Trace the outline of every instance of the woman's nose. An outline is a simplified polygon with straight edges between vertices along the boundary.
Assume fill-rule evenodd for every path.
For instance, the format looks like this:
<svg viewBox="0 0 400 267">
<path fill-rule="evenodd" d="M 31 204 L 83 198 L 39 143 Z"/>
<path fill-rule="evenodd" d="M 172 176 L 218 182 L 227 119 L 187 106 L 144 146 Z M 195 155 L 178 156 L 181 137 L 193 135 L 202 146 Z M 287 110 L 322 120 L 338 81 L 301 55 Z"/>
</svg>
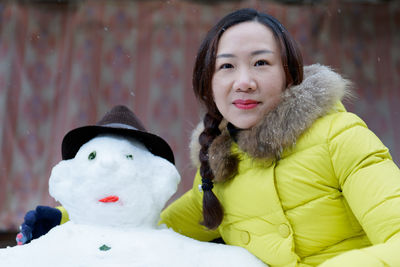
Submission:
<svg viewBox="0 0 400 267">
<path fill-rule="evenodd" d="M 255 90 L 256 88 L 256 83 L 251 74 L 249 70 L 245 69 L 244 69 L 237 71 L 237 77 L 236 75 L 234 83 L 233 85 L 235 90 L 238 91 L 242 91 L 246 92 Z"/>
</svg>

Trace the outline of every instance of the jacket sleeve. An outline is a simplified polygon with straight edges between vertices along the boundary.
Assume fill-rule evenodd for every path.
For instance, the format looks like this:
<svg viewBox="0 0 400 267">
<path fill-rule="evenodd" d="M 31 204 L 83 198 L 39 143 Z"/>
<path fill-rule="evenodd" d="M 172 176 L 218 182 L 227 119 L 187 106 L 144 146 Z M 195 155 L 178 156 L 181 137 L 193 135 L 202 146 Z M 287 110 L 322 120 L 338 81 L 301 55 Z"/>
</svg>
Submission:
<svg viewBox="0 0 400 267">
<path fill-rule="evenodd" d="M 201 225 L 202 217 L 202 194 L 198 188 L 199 183 L 201 179 L 198 171 L 193 184 L 193 188 L 185 193 L 185 194 L 168 206 L 161 214 L 161 224 L 165 224 L 176 232 L 201 241 L 210 241 L 220 236 L 217 230 L 212 231 Z"/>
<path fill-rule="evenodd" d="M 374 134 L 366 126 L 364 122 L 355 115 L 350 113 L 342 113 L 334 118 L 332 122 L 329 137 L 329 151 L 331 155 L 332 165 L 338 178 L 340 188 L 346 201 L 373 245 L 365 248 L 348 251 L 325 262 L 320 266 L 400 266 L 400 170 L 393 162 L 388 150 Z"/>
<path fill-rule="evenodd" d="M 61 206 L 57 206 L 56 208 L 61 211 L 62 216 L 61 218 L 60 225 L 66 223 L 68 220 L 69 222 L 69 216 L 65 208 Z"/>
</svg>

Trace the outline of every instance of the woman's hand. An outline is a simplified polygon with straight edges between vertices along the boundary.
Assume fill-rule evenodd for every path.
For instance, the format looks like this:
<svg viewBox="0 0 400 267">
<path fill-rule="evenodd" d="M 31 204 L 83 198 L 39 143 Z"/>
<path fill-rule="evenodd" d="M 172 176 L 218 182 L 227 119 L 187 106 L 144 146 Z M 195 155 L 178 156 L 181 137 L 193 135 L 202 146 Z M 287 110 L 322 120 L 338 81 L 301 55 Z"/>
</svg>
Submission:
<svg viewBox="0 0 400 267">
<path fill-rule="evenodd" d="M 20 227 L 20 233 L 17 234 L 16 239 L 18 245 L 22 245 L 28 243 L 33 239 L 35 239 L 47 233 L 54 227 L 60 224 L 62 216 L 62 212 L 58 209 L 46 206 L 37 206 L 35 210 L 28 211 L 24 217 L 24 221 Z"/>
</svg>

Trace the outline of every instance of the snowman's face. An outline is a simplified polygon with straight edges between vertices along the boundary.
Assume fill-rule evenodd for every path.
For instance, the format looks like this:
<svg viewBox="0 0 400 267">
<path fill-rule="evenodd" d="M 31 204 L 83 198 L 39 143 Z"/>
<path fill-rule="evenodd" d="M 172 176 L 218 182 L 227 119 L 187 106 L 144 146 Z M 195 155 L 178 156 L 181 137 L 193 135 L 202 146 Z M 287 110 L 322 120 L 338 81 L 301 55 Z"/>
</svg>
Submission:
<svg viewBox="0 0 400 267">
<path fill-rule="evenodd" d="M 71 220 L 78 223 L 118 226 L 151 226 L 157 223 L 161 209 L 176 190 L 180 177 L 174 165 L 162 158 L 151 154 L 141 143 L 117 136 L 108 135 L 94 138 L 82 146 L 73 159 L 62 161 L 53 168 L 49 182 L 49 193 L 64 206 L 68 212 Z"/>
</svg>

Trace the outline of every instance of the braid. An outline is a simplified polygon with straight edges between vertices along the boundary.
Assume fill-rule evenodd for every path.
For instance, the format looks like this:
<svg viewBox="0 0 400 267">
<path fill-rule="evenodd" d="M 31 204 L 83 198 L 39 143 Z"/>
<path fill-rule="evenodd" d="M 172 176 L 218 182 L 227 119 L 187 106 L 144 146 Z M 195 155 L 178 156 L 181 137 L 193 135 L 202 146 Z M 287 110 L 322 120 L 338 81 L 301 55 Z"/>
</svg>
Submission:
<svg viewBox="0 0 400 267">
<path fill-rule="evenodd" d="M 208 150 L 213 140 L 221 133 L 218 127 L 222 119 L 222 115 L 218 115 L 218 117 L 213 116 L 209 113 L 207 113 L 204 118 L 204 128 L 203 132 L 199 135 L 199 142 L 201 146 L 199 157 L 201 165 L 200 166 L 200 173 L 202 178 L 203 200 L 203 220 L 202 224 L 210 229 L 214 229 L 218 227 L 222 221 L 223 217 L 223 212 L 222 207 L 219 201 L 215 195 L 212 191 L 213 185 L 214 173 L 210 167 Z"/>
</svg>

